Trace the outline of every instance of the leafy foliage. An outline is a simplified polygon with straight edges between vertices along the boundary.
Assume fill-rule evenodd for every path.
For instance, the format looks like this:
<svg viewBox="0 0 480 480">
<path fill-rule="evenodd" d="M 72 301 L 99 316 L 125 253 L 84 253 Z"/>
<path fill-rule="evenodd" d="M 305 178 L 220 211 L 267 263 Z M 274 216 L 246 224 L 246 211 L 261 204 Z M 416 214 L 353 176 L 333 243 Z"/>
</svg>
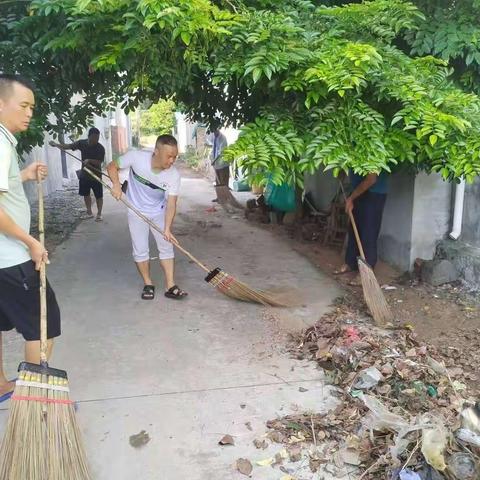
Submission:
<svg viewBox="0 0 480 480">
<path fill-rule="evenodd" d="M 463 176 L 470 180 L 480 173 L 479 100 L 475 93 L 478 83 L 480 53 L 477 48 L 477 30 L 472 12 L 480 13 L 479 0 L 429 2 L 425 0 L 374 0 L 352 3 L 336 0 L 97 0 L 35 0 L 22 5 L 0 6 L 8 11 L 0 25 L 0 61 L 10 69 L 22 71 L 40 80 L 40 121 L 45 122 L 49 113 L 55 113 L 63 125 L 82 124 L 91 113 L 120 100 L 127 113 L 146 99 L 171 98 L 184 107 L 190 118 L 214 125 L 221 123 L 244 127 L 238 142 L 225 152 L 227 159 L 237 158 L 252 182 L 261 183 L 269 175 L 277 182 L 302 182 L 303 174 L 320 168 L 333 169 L 334 173 L 350 168 L 361 174 L 389 170 L 406 163 L 441 172 L 445 179 L 453 180 Z M 68 101 L 73 94 L 82 92 L 83 101 L 73 108 Z"/>
<path fill-rule="evenodd" d="M 423 55 L 432 54 L 448 62 L 453 69 L 453 78 L 465 88 L 480 93 L 480 27 L 478 20 L 480 13 L 480 2 L 476 0 L 441 0 L 434 2 L 426 0 L 417 0 L 417 4 L 425 13 L 425 20 L 417 20 L 417 28 L 408 31 L 404 36 L 409 45 L 406 50 L 415 55 Z"/>
<path fill-rule="evenodd" d="M 162 100 L 150 106 L 148 110 L 141 112 L 140 129 L 142 134 L 147 135 L 159 135 L 167 133 L 171 133 L 175 123 L 175 103 L 171 100 Z"/>
</svg>

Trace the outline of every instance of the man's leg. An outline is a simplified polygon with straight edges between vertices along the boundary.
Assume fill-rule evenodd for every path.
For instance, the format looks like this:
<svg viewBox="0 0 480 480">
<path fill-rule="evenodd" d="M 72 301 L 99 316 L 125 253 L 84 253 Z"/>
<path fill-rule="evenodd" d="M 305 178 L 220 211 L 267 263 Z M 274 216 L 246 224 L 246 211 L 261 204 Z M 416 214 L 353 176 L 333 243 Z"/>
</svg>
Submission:
<svg viewBox="0 0 480 480">
<path fill-rule="evenodd" d="M 99 182 L 95 180 L 92 180 L 92 189 L 94 193 L 96 199 L 97 209 L 97 215 L 96 219 L 97 221 L 101 221 L 102 220 L 103 198 L 103 185 Z"/>
<path fill-rule="evenodd" d="M 365 213 L 363 221 L 364 228 L 362 237 L 363 245 L 367 262 L 373 269 L 378 261 L 378 239 L 381 228 L 384 207 L 387 195 L 374 193 L 367 193 L 365 205 Z"/>
<path fill-rule="evenodd" d="M 92 200 L 90 194 L 90 184 L 87 178 L 84 177 L 85 173 L 84 172 L 79 181 L 79 195 L 83 196 L 88 216 L 93 216 L 92 213 Z"/>
<path fill-rule="evenodd" d="M 38 319 L 40 315 L 40 304 L 38 303 L 38 289 L 40 288 L 39 277 L 35 272 L 35 280 L 33 280 L 29 290 L 29 295 L 27 303 L 33 303 L 35 307 L 30 317 L 28 324 L 25 329 L 24 333 L 25 343 L 25 360 L 31 363 L 40 364 L 40 340 L 35 340 L 40 338 L 39 324 Z M 47 311 L 47 334 L 49 338 L 47 340 L 47 349 L 46 353 L 48 361 L 52 353 L 54 338 L 60 336 L 61 332 L 61 316 L 59 306 L 53 289 L 47 278 L 47 289 L 46 293 Z"/>
<path fill-rule="evenodd" d="M 220 186 L 220 180 L 221 182 L 219 175 L 219 169 L 215 169 L 215 182 L 214 186 L 216 187 Z M 212 200 L 212 202 L 218 202 L 218 194 L 215 199 Z"/>
<path fill-rule="evenodd" d="M 366 203 L 365 193 L 354 202 L 354 206 L 353 215 L 363 249 L 365 246 L 365 225 Z M 350 270 L 357 271 L 358 273 L 358 263 L 357 259 L 360 255 L 359 249 L 352 225 L 350 223 L 348 233 L 348 241 L 346 255 L 346 263 Z M 352 286 L 358 286 L 362 284 L 358 275 L 349 282 Z"/>
<path fill-rule="evenodd" d="M 30 363 L 40 364 L 40 341 L 37 340 L 33 341 L 25 341 L 25 360 Z M 53 339 L 47 339 L 47 361 L 51 357 L 53 346 Z"/>
<path fill-rule="evenodd" d="M 345 257 L 345 264 L 339 269 L 339 273 L 345 272 L 349 270 L 354 271 L 358 270 L 357 259 L 359 253 L 358 248 L 354 234 L 353 229 L 351 225 L 349 225 L 348 232 L 348 240 L 346 252 Z"/>
<path fill-rule="evenodd" d="M 84 200 L 88 216 L 92 216 L 93 215 L 92 210 L 92 200 L 90 194 L 89 194 L 85 196 L 84 195 Z"/>
<path fill-rule="evenodd" d="M 153 283 L 150 274 L 150 260 L 145 260 L 147 261 L 135 262 L 138 271 L 143 280 L 145 286 L 146 285 L 153 285 Z"/>
<path fill-rule="evenodd" d="M 15 386 L 15 382 L 9 382 L 5 375 L 3 367 L 3 341 L 1 331 L 0 333 L 0 396 L 10 392 L 11 391 L 13 391 Z"/>
<path fill-rule="evenodd" d="M 177 287 L 173 292 L 169 292 L 172 288 L 176 286 L 175 277 L 175 271 L 174 248 L 172 244 L 164 239 L 164 237 L 157 230 L 151 230 L 156 242 L 159 254 L 160 263 L 164 273 L 165 281 L 165 289 L 167 293 L 177 299 L 185 297 L 188 294 Z M 165 226 L 165 217 L 163 212 L 152 218 L 152 221 L 163 229 Z"/>
<path fill-rule="evenodd" d="M 221 184 L 221 169 L 215 169 L 215 172 L 216 182 L 215 186 L 220 186 Z"/>
<path fill-rule="evenodd" d="M 102 217 L 103 202 L 103 198 L 98 198 L 96 199 L 97 207 L 97 219 L 101 219 Z"/>
<path fill-rule="evenodd" d="M 353 228 L 351 223 L 349 223 L 348 234 L 348 241 L 345 262 L 351 270 L 358 271 L 358 264 L 357 259 L 360 254 L 356 238 L 354 234 Z M 363 246 L 364 218 L 365 203 L 364 194 L 354 202 L 353 217 Z"/>
<path fill-rule="evenodd" d="M 228 186 L 229 182 L 230 172 L 230 166 L 229 168 L 228 166 L 218 170 L 218 183 L 217 181 L 218 186 Z"/>
<path fill-rule="evenodd" d="M 171 259 L 160 259 L 160 263 L 164 273 L 165 279 L 165 284 L 166 290 L 168 290 L 172 288 L 175 284 L 174 275 L 174 258 L 169 258 Z"/>
<path fill-rule="evenodd" d="M 134 213 L 129 211 L 128 214 L 128 223 L 132 244 L 132 255 L 138 271 L 144 282 L 144 285 L 153 285 L 150 274 L 149 231 L 149 225 L 146 223 Z"/>
</svg>

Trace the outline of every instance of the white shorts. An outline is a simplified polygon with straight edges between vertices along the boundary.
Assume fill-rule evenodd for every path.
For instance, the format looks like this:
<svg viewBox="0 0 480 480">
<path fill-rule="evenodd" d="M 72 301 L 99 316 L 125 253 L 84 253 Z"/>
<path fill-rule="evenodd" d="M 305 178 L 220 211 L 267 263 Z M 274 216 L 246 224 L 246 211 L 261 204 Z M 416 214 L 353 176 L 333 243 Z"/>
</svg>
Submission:
<svg viewBox="0 0 480 480">
<path fill-rule="evenodd" d="M 149 226 L 146 222 L 133 212 L 128 211 L 128 224 L 131 237 L 133 252 L 132 252 L 135 262 L 142 262 L 150 259 L 149 244 L 149 232 L 151 231 L 155 239 L 157 246 L 160 260 L 164 260 L 174 258 L 174 251 L 173 244 L 166 241 L 160 233 Z M 165 223 L 165 213 L 163 212 L 154 216 L 146 216 L 163 230 Z"/>
</svg>

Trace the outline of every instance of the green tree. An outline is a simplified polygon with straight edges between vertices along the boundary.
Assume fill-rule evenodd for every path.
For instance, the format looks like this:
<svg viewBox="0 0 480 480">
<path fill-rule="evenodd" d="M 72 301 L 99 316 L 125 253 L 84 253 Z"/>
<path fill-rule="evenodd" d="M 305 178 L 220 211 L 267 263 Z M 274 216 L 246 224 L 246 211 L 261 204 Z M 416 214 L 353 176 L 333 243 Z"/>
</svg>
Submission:
<svg viewBox="0 0 480 480">
<path fill-rule="evenodd" d="M 238 158 L 252 181 L 258 183 L 270 174 L 276 182 L 293 181 L 301 183 L 304 172 L 331 168 L 336 173 L 349 168 L 361 173 L 388 171 L 403 163 L 441 172 L 444 178 L 451 180 L 464 176 L 470 181 L 480 173 L 480 102 L 474 91 L 476 70 L 455 68 L 455 55 L 422 48 L 422 31 L 426 39 L 430 25 L 421 9 L 431 12 L 431 2 L 419 1 L 415 4 L 404 0 L 377 0 L 358 2 L 294 0 L 136 0 L 36 0 L 16 9 L 15 17 L 0 34 L 0 61 L 19 70 L 24 66 L 17 53 L 31 47 L 31 63 L 48 72 L 52 65 L 62 70 L 62 76 L 55 91 L 47 89 L 48 75 L 41 76 L 41 93 L 45 99 L 46 112 L 63 113 L 66 122 L 79 111 L 65 107 L 68 94 L 81 91 L 87 95 L 83 112 L 120 99 L 127 112 L 146 99 L 171 98 L 183 105 L 190 118 L 211 123 L 219 122 L 244 126 L 239 141 L 225 154 L 230 158 Z M 449 6 L 443 15 L 450 15 L 454 26 L 466 21 L 468 11 L 457 15 L 460 8 L 454 0 L 438 2 Z M 50 105 L 49 101 L 65 84 L 71 86 L 68 93 L 59 92 L 63 103 Z M 477 62 L 471 45 L 463 58 L 465 65 Z M 465 1 L 478 10 L 477 1 Z"/>
<path fill-rule="evenodd" d="M 141 112 L 140 117 L 140 129 L 142 134 L 147 135 L 151 135 L 170 134 L 175 125 L 175 103 L 170 99 L 168 100 L 161 100 L 153 105 L 147 110 Z"/>
</svg>

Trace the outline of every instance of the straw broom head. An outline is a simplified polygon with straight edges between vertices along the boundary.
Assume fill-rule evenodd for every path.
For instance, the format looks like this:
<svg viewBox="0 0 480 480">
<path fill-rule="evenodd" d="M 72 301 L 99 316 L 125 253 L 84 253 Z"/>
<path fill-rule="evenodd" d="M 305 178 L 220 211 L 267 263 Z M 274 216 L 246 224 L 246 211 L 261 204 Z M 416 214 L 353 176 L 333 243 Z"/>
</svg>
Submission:
<svg viewBox="0 0 480 480">
<path fill-rule="evenodd" d="M 205 281 L 222 293 L 232 298 L 243 301 L 257 303 L 267 306 L 284 307 L 292 306 L 289 302 L 284 299 L 279 298 L 279 296 L 267 291 L 257 290 L 238 280 L 218 267 L 213 270 L 205 277 Z"/>
<path fill-rule="evenodd" d="M 372 316 L 376 324 L 382 326 L 387 324 L 393 322 L 393 315 L 385 298 L 373 271 L 366 261 L 359 257 L 358 260 L 358 265 L 365 301 Z"/>
</svg>

